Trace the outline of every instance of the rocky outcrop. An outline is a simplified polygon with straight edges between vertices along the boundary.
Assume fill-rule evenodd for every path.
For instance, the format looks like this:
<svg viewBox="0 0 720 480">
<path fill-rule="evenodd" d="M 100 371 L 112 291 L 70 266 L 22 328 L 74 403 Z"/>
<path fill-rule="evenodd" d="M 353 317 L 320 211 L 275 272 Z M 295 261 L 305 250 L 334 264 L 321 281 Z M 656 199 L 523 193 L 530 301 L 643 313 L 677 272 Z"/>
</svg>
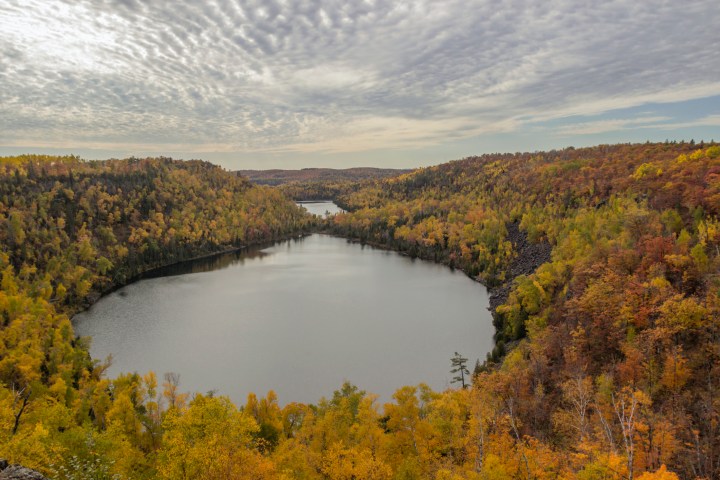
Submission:
<svg viewBox="0 0 720 480">
<path fill-rule="evenodd" d="M 38 472 L 34 470 L 18 465 L 9 465 L 7 461 L 3 459 L 0 459 L 0 480 L 49 480 Z"/>
<path fill-rule="evenodd" d="M 516 257 L 512 261 L 509 266 L 506 273 L 506 280 L 504 284 L 491 289 L 490 296 L 490 308 L 491 312 L 495 312 L 496 308 L 506 302 L 514 279 L 521 275 L 528 275 L 532 273 L 541 265 L 551 260 L 551 254 L 552 246 L 546 241 L 535 243 L 528 241 L 526 233 L 520 230 L 518 223 L 507 223 L 506 228 L 508 233 L 507 238 L 513 245 L 513 249 L 516 253 Z"/>
</svg>

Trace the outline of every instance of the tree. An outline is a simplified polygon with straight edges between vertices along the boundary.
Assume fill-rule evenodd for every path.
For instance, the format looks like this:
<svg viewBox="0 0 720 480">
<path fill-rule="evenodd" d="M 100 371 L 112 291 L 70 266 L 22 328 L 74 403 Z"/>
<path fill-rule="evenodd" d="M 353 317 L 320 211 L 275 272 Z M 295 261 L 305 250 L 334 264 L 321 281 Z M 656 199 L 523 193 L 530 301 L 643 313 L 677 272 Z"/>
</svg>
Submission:
<svg viewBox="0 0 720 480">
<path fill-rule="evenodd" d="M 667 471 L 666 466 L 662 465 L 656 472 L 646 472 L 639 476 L 637 480 L 676 480 L 679 478 L 675 473 Z"/>
<path fill-rule="evenodd" d="M 158 453 L 157 465 L 159 477 L 169 479 L 204 479 L 213 480 L 221 478 L 244 479 L 262 479 L 274 476 L 272 464 L 253 447 L 253 436 L 259 429 L 253 417 L 240 411 L 225 397 L 208 397 L 197 394 L 187 407 L 169 409 L 163 421 L 164 433 L 162 449 Z"/>
<path fill-rule="evenodd" d="M 461 383 L 463 389 L 467 387 L 465 380 L 465 376 L 470 373 L 466 366 L 468 359 L 462 356 L 456 351 L 451 361 L 452 368 L 450 373 L 459 374 L 452 378 L 452 383 Z"/>
<path fill-rule="evenodd" d="M 644 406 L 648 406 L 652 403 L 650 399 L 646 394 L 639 390 L 634 390 L 629 387 L 624 387 L 618 396 L 612 395 L 612 403 L 619 423 L 627 457 L 628 479 L 633 480 L 634 475 L 635 445 L 636 440 L 635 433 L 639 426 L 637 418 L 639 410 Z"/>
</svg>

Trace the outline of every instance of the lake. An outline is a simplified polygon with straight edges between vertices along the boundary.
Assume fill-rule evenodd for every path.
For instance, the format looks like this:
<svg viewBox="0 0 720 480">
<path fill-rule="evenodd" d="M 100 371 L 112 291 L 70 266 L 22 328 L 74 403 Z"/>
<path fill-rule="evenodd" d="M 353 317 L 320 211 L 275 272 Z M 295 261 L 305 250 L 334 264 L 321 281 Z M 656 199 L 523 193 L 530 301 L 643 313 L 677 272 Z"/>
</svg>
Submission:
<svg viewBox="0 0 720 480">
<path fill-rule="evenodd" d="M 140 280 L 108 295 L 73 319 L 77 335 L 92 337 L 91 355 L 98 360 L 113 355 L 110 377 L 123 372 L 156 372 L 161 383 L 163 372 L 179 373 L 181 391 L 204 392 L 214 390 L 243 405 L 249 391 L 263 397 L 269 389 L 275 390 L 282 405 L 294 401 L 315 403 L 323 396 L 328 397 L 347 380 L 366 391 L 379 394 L 384 403 L 401 386 L 425 382 L 438 391 L 451 386 L 450 360 L 456 350 L 469 359 L 469 370 L 493 348 L 493 330 L 486 289 L 463 274 L 440 265 L 365 246 L 336 237 L 316 234 L 299 239 L 286 241 L 267 247 L 174 266 L 158 277 Z"/>
<path fill-rule="evenodd" d="M 310 201 L 299 201 L 295 203 L 300 206 L 306 209 L 309 213 L 323 217 L 337 213 L 343 212 L 343 210 L 337 206 L 334 202 L 327 200 L 312 200 Z"/>
</svg>

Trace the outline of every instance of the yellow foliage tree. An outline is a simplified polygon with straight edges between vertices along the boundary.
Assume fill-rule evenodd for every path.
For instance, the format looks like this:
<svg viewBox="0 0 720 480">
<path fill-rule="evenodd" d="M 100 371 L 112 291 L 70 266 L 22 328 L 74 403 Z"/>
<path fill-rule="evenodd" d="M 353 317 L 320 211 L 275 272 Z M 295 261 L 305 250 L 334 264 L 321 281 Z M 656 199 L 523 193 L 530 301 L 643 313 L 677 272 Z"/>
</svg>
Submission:
<svg viewBox="0 0 720 480">
<path fill-rule="evenodd" d="M 274 469 L 271 463 L 254 448 L 253 437 L 258 428 L 256 423 L 252 417 L 241 412 L 225 397 L 208 397 L 198 394 L 189 404 L 187 408 L 173 408 L 168 411 L 163 424 L 165 431 L 162 448 L 158 453 L 158 462 L 157 467 L 160 478 L 176 480 L 207 479 L 258 479 L 271 478 L 274 474 Z"/>
</svg>

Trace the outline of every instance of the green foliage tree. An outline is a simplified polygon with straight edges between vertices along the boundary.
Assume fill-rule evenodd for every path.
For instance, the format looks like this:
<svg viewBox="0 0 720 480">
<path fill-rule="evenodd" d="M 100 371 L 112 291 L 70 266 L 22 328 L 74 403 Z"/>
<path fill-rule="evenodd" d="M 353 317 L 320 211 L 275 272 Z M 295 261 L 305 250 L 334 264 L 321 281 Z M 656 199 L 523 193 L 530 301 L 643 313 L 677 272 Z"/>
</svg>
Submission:
<svg viewBox="0 0 720 480">
<path fill-rule="evenodd" d="M 460 383 L 463 389 L 467 387 L 466 380 L 466 376 L 469 376 L 470 373 L 467 367 L 468 359 L 464 357 L 457 352 L 456 351 L 451 360 L 451 364 L 452 368 L 450 372 L 455 375 L 453 378 L 451 383 Z"/>
</svg>

